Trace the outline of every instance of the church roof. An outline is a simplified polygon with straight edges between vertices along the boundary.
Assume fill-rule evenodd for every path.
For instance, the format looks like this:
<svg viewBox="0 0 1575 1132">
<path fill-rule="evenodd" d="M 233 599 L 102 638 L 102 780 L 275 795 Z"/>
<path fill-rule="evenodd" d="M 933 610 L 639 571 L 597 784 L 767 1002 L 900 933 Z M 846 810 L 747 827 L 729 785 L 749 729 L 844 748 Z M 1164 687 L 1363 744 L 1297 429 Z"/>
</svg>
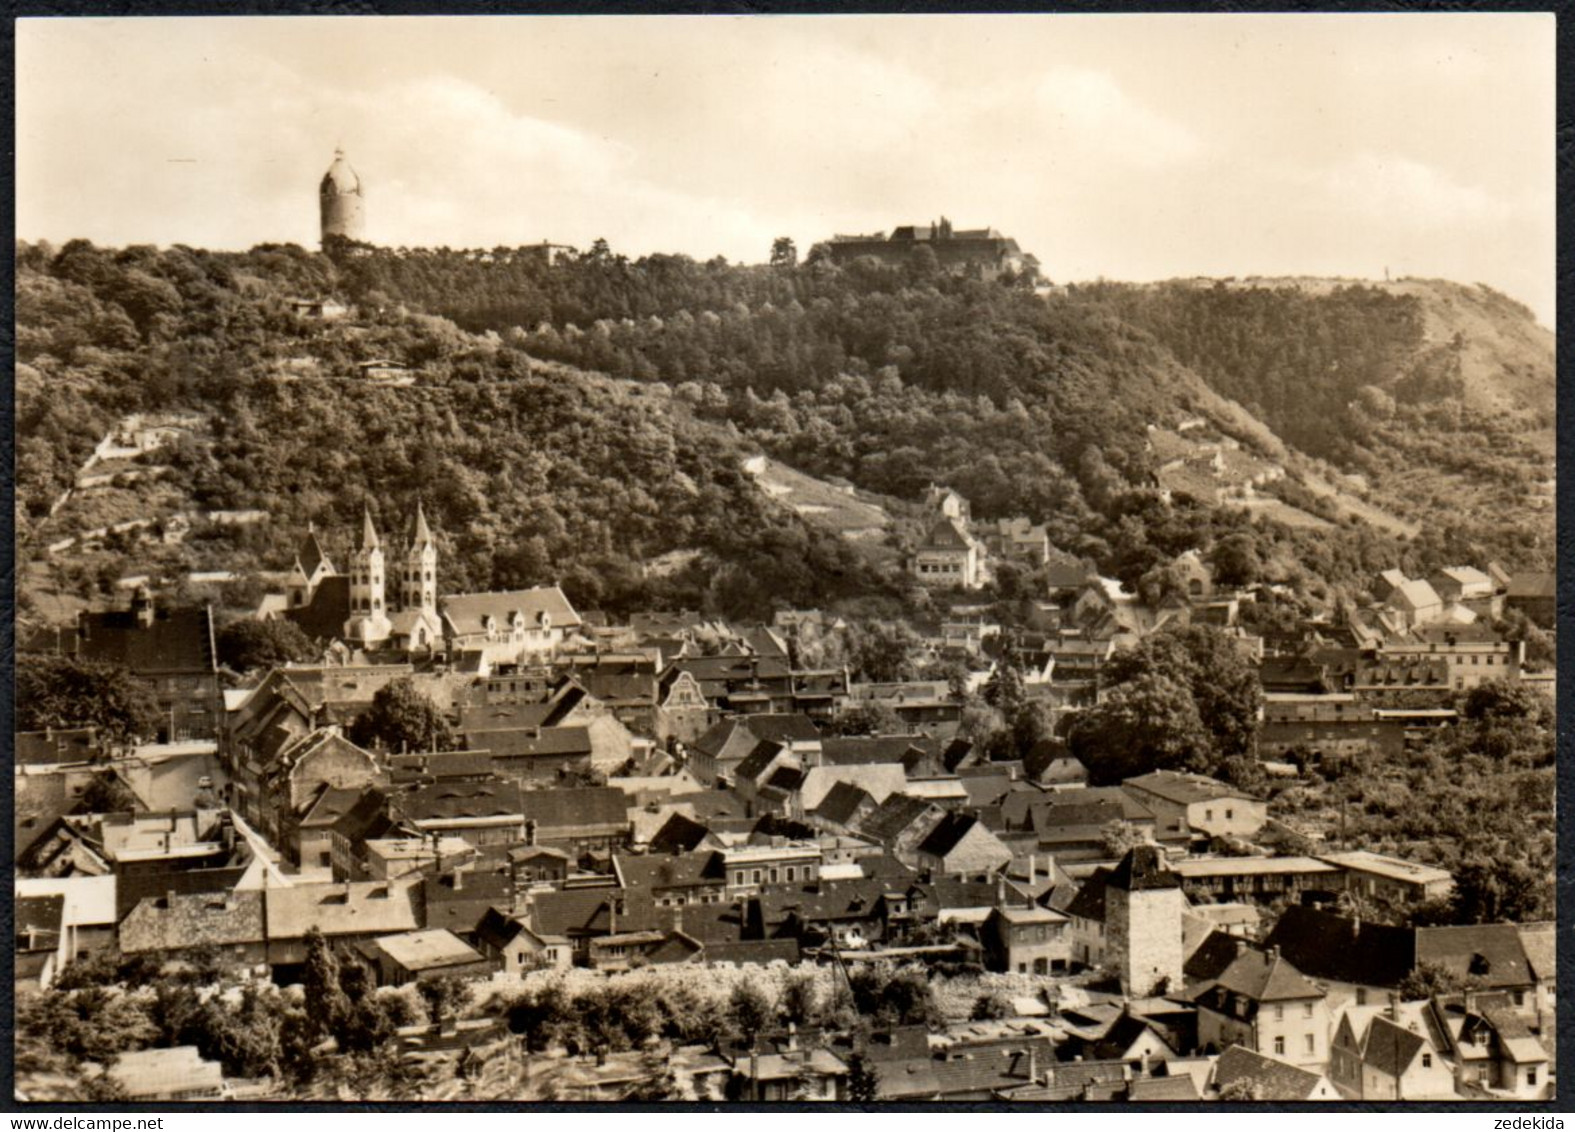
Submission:
<svg viewBox="0 0 1575 1132">
<path fill-rule="evenodd" d="M 363 515 L 363 531 L 360 546 L 361 550 L 379 549 L 380 541 L 369 508 L 365 508 Z"/>
<path fill-rule="evenodd" d="M 363 188 L 358 175 L 346 160 L 342 150 L 336 150 L 334 160 L 325 174 L 321 187 L 325 190 L 331 189 L 339 193 L 351 193 L 360 194 Z"/>
<path fill-rule="evenodd" d="M 314 528 L 310 527 L 297 552 L 297 560 L 308 580 L 320 565 L 326 564 L 326 572 L 333 573 L 334 569 L 319 541 Z"/>
<path fill-rule="evenodd" d="M 418 502 L 411 545 L 413 549 L 420 549 L 435 543 L 425 517 L 422 505 Z"/>
</svg>

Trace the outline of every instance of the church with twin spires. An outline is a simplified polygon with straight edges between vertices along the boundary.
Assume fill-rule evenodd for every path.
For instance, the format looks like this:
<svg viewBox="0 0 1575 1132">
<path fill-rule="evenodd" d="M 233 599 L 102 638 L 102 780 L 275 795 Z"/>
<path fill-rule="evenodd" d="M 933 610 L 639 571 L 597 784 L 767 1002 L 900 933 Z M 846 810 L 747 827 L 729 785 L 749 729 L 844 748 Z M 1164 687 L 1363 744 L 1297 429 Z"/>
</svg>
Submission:
<svg viewBox="0 0 1575 1132">
<path fill-rule="evenodd" d="M 364 511 L 360 539 L 350 554 L 348 572 L 340 573 L 325 552 L 314 528 L 309 528 L 289 573 L 281 616 L 298 624 L 309 637 L 343 641 L 349 646 L 370 651 L 387 649 L 410 652 L 428 652 L 441 647 L 443 639 L 437 592 L 437 548 L 422 508 L 418 503 L 410 539 L 390 563 L 369 509 Z M 394 574 L 393 601 L 389 600 L 389 566 Z"/>
<path fill-rule="evenodd" d="M 512 591 L 441 595 L 437 587 L 438 548 L 422 508 L 418 503 L 407 542 L 386 552 L 369 507 L 364 510 L 359 537 L 348 554 L 348 570 L 337 569 L 314 528 L 309 526 L 288 573 L 284 592 L 266 596 L 258 612 L 259 619 L 289 619 L 334 656 L 403 654 L 408 658 L 442 656 L 481 674 L 547 657 L 577 634 L 582 622 L 559 587 L 552 585 Z"/>
</svg>

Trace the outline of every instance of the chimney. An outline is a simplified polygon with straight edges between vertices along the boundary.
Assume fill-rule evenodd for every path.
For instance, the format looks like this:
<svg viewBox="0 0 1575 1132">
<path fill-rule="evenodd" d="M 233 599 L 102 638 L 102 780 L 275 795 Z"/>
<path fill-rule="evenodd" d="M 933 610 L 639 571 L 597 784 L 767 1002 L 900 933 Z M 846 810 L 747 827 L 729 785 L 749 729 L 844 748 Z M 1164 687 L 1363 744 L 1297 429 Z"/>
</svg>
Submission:
<svg viewBox="0 0 1575 1132">
<path fill-rule="evenodd" d="M 464 868 L 457 868 L 453 870 L 452 879 L 452 887 L 453 891 L 458 892 L 463 890 L 464 876 Z"/>
<path fill-rule="evenodd" d="M 1279 960 L 1279 950 L 1277 946 L 1272 946 L 1267 948 L 1265 954 L 1266 962 L 1271 965 L 1275 963 Z"/>
<path fill-rule="evenodd" d="M 790 1020 L 787 1029 L 787 1037 L 785 1047 L 785 1052 L 796 1052 L 798 1049 L 798 1043 L 796 1023 Z"/>
<path fill-rule="evenodd" d="M 996 907 L 1004 907 L 1006 902 L 1006 879 L 1003 873 L 997 875 L 996 896 Z"/>
<path fill-rule="evenodd" d="M 1401 997 L 1398 991 L 1390 991 L 1388 995 L 1388 1003 L 1387 1014 L 1391 1021 L 1398 1024 L 1400 1020 L 1400 1009 Z"/>
<path fill-rule="evenodd" d="M 1030 1043 L 1027 1050 L 1027 1077 L 1030 1084 L 1036 1084 L 1038 1079 L 1037 1052 L 1037 1045 Z"/>
<path fill-rule="evenodd" d="M 758 1049 L 752 1046 L 750 1053 L 750 1078 L 753 1083 L 752 1090 L 755 1100 L 760 1100 L 759 1058 Z"/>
<path fill-rule="evenodd" d="M 1232 941 L 1234 945 L 1235 955 L 1238 958 L 1247 953 L 1249 946 L 1247 939 L 1237 937 L 1233 937 Z"/>
<path fill-rule="evenodd" d="M 1031 887 L 1036 883 L 1037 871 L 1037 854 L 1030 853 L 1028 859 L 1028 882 Z"/>
<path fill-rule="evenodd" d="M 173 908 L 176 897 L 176 893 L 174 889 L 167 889 L 165 895 L 165 908 Z"/>
</svg>

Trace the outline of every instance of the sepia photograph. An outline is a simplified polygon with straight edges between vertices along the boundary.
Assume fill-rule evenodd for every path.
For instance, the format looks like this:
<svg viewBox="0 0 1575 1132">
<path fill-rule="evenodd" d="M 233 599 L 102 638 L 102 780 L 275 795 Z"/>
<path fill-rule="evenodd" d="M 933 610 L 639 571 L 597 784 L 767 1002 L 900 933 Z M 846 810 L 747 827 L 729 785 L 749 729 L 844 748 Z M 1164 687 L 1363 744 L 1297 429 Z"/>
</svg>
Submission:
<svg viewBox="0 0 1575 1132">
<path fill-rule="evenodd" d="M 1556 26 L 1553 12 L 37 17 L 15 21 L 13 1112 L 394 1105 L 975 1106 L 1153 1113 L 1260 1105 L 1535 1107 L 1556 1100 Z"/>
</svg>

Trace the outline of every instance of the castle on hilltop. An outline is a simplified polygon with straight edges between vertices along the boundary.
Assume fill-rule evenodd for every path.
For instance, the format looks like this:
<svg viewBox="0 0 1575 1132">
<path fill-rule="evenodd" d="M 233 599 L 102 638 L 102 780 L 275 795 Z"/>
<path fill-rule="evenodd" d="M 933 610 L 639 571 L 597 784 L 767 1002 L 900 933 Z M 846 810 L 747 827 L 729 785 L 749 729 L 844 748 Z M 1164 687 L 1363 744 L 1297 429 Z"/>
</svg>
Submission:
<svg viewBox="0 0 1575 1132">
<path fill-rule="evenodd" d="M 346 160 L 342 149 L 336 149 L 334 160 L 321 181 L 319 191 L 321 238 L 325 244 L 333 236 L 360 242 L 363 238 L 365 218 L 365 195 L 363 182 Z"/>
</svg>

